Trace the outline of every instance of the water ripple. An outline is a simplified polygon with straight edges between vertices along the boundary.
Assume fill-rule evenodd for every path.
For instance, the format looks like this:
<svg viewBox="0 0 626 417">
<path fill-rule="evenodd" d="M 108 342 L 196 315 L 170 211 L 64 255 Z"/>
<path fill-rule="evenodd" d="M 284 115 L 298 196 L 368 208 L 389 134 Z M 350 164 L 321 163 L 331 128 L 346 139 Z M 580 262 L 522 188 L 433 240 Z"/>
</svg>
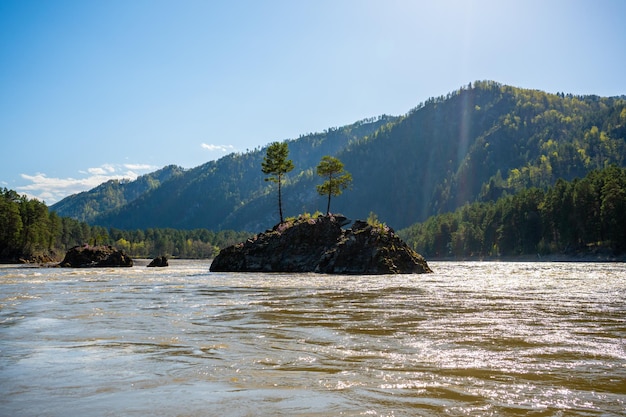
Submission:
<svg viewBox="0 0 626 417">
<path fill-rule="evenodd" d="M 5 267 L 0 269 L 0 415 L 48 416 L 81 415 L 204 415 L 485 416 L 617 416 L 623 414 L 626 389 L 626 268 L 623 264 L 433 263 L 434 274 L 423 276 L 330 276 L 311 274 L 209 274 L 207 262 L 179 262 L 159 271 L 144 268 L 92 270 L 86 271 Z"/>
</svg>

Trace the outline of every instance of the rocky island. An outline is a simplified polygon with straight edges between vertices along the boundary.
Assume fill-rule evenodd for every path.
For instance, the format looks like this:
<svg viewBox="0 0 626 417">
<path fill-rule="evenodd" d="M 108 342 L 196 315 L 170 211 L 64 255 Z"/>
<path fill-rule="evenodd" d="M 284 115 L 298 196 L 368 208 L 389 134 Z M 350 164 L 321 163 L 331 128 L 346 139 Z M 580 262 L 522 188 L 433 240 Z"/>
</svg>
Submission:
<svg viewBox="0 0 626 417">
<path fill-rule="evenodd" d="M 84 246 L 76 246 L 67 251 L 65 258 L 57 266 L 64 267 L 82 268 L 89 267 L 133 267 L 133 260 L 127 255 L 124 252 L 110 246 L 97 245 L 99 246 L 82 245 Z"/>
<path fill-rule="evenodd" d="M 352 222 L 340 214 L 315 217 L 303 216 L 277 224 L 274 228 L 238 244 L 223 249 L 213 261 L 209 271 L 218 272 L 311 272 L 331 274 L 415 274 L 432 272 L 424 258 L 413 250 L 395 234 L 394 230 L 382 224 L 372 225 L 358 220 L 348 229 L 341 228 Z"/>
</svg>

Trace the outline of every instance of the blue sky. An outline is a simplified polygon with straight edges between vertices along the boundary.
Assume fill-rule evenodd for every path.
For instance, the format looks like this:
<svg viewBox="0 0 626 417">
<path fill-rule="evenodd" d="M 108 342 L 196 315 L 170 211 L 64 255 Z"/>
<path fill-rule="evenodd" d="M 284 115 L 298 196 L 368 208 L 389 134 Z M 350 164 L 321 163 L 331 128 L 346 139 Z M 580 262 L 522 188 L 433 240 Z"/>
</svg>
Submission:
<svg viewBox="0 0 626 417">
<path fill-rule="evenodd" d="M 132 178 L 173 163 L 189 169 L 232 152 L 239 152 L 382 114 L 401 115 L 430 97 L 444 95 L 476 80 L 492 80 L 515 86 L 557 92 L 611 96 L 626 94 L 626 0 L 481 1 L 307 0 L 272 1 L 164 0 L 1 0 L 0 5 L 0 185 L 53 204 L 67 195 L 91 188 L 111 178 Z"/>
</svg>

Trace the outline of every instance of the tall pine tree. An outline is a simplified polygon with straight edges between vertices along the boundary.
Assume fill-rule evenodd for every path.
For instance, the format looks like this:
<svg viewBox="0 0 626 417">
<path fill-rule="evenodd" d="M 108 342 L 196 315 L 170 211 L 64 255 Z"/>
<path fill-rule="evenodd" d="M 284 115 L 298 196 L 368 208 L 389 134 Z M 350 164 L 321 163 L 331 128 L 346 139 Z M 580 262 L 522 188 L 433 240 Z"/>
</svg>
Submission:
<svg viewBox="0 0 626 417">
<path fill-rule="evenodd" d="M 278 184 L 278 200 L 280 223 L 284 221 L 283 217 L 282 204 L 281 185 L 283 176 L 294 169 L 293 160 L 287 159 L 289 151 L 287 142 L 273 142 L 268 148 L 265 156 L 262 162 L 262 172 L 270 176 L 264 179 L 267 181 L 271 181 Z"/>
<path fill-rule="evenodd" d="M 317 186 L 317 190 L 320 195 L 328 195 L 327 214 L 330 214 L 330 208 L 331 196 L 338 196 L 349 186 L 352 181 L 352 175 L 344 170 L 344 164 L 337 158 L 325 155 L 317 166 L 317 174 L 328 179 L 322 184 Z"/>
</svg>

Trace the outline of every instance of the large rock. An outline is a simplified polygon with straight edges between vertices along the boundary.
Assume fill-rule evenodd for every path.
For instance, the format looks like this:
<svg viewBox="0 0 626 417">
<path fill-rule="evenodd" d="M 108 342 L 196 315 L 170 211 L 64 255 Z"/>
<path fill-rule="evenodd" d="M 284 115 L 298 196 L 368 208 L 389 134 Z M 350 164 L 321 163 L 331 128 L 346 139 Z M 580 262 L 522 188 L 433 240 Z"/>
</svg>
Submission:
<svg viewBox="0 0 626 417">
<path fill-rule="evenodd" d="M 210 271 L 237 272 L 313 272 L 333 274 L 379 274 L 424 273 L 432 272 L 423 257 L 414 251 L 396 235 L 393 230 L 383 225 L 372 226 L 362 221 L 356 221 L 350 229 L 345 230 L 341 227 L 349 222 L 344 216 L 330 216 L 314 218 L 301 218 L 276 225 L 273 229 L 269 230 L 243 242 L 223 249 L 211 264 Z"/>
<path fill-rule="evenodd" d="M 116 249 L 110 246 L 94 246 L 84 245 L 82 246 L 76 246 L 70 249 L 66 254 L 64 260 L 58 265 L 62 267 L 133 267 L 133 260 L 122 251 Z"/>
</svg>

